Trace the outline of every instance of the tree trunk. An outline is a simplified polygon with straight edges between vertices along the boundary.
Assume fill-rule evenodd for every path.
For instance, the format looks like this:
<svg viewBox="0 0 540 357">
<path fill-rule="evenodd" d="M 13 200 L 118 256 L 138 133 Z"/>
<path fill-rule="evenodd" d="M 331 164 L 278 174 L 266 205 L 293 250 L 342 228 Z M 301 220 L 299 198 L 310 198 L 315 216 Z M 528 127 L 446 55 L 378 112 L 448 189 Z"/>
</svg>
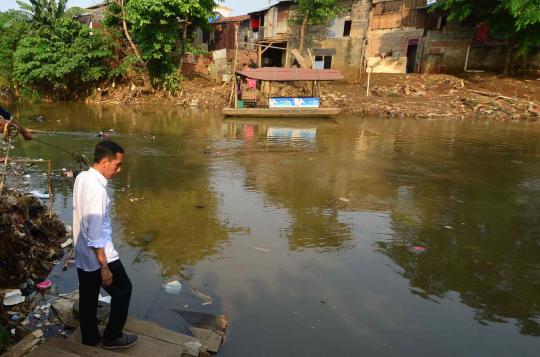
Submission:
<svg viewBox="0 0 540 357">
<path fill-rule="evenodd" d="M 306 13 L 303 20 L 300 31 L 300 43 L 299 50 L 300 54 L 302 54 L 304 46 L 305 34 L 308 18 L 309 13 Z"/>
<path fill-rule="evenodd" d="M 513 54 L 514 48 L 513 44 L 509 44 L 508 47 L 505 60 L 505 66 L 503 71 L 503 75 L 506 76 L 509 74 L 509 73 L 513 58 Z"/>
<path fill-rule="evenodd" d="M 116 0 L 121 9 L 121 16 L 123 31 L 131 47 L 134 52 L 137 59 L 140 63 L 142 67 L 142 73 L 144 85 L 143 92 L 148 92 L 146 93 L 152 92 L 152 87 L 149 72 L 145 62 L 144 61 L 138 48 L 133 41 L 128 29 L 126 18 L 125 8 L 124 4 L 124 0 Z"/>
<path fill-rule="evenodd" d="M 186 48 L 187 34 L 188 30 L 188 26 L 189 24 L 187 20 L 185 21 L 187 22 L 183 23 L 182 30 L 183 31 L 182 36 L 182 42 L 180 50 L 179 70 L 182 74 L 182 70 L 184 59 Z"/>
<path fill-rule="evenodd" d="M 510 70 L 513 60 L 516 41 L 515 38 L 515 34 L 514 34 L 508 44 L 508 46 L 505 61 L 505 65 L 503 73 L 504 76 L 507 76 L 509 74 Z"/>
</svg>

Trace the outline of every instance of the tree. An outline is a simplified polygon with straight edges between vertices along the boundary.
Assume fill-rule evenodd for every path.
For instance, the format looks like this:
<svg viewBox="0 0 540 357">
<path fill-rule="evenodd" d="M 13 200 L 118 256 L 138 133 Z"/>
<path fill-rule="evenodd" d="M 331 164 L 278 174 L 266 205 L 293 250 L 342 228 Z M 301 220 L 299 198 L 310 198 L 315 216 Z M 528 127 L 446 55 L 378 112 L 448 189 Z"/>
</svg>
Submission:
<svg viewBox="0 0 540 357">
<path fill-rule="evenodd" d="M 216 2 L 212 0 L 115 0 L 109 8 L 106 24 L 110 28 L 120 28 L 130 48 L 142 69 L 145 86 L 149 83 L 150 74 L 154 79 L 160 79 L 168 77 L 179 68 L 174 58 L 181 54 L 187 40 L 187 24 L 195 25 L 208 26 L 208 20 L 214 15 L 213 11 L 216 6 Z"/>
<path fill-rule="evenodd" d="M 540 0 L 439 0 L 434 7 L 450 12 L 449 20 L 455 19 L 461 22 L 466 21 L 471 21 L 475 23 L 485 23 L 490 25 L 491 29 L 491 34 L 495 38 L 507 41 L 507 54 L 505 63 L 504 74 L 507 74 L 512 63 L 517 55 L 525 56 L 534 46 L 540 46 Z"/>
<path fill-rule="evenodd" d="M 299 50 L 301 54 L 304 47 L 306 27 L 312 25 L 320 25 L 325 24 L 330 20 L 340 15 L 344 9 L 338 6 L 336 0 L 297 0 L 297 7 L 296 11 L 297 15 L 297 22 L 301 25 L 300 30 L 300 41 Z"/>
<path fill-rule="evenodd" d="M 63 99 L 71 98 L 78 93 L 83 93 L 108 75 L 109 71 L 109 61 L 113 55 L 112 48 L 112 40 L 105 34 L 96 32 L 74 20 L 64 17 L 53 21 L 50 26 L 44 26 L 28 35 L 20 41 L 14 55 L 13 77 L 16 82 L 28 89 L 36 91 L 42 94 L 53 93 L 56 98 Z"/>
<path fill-rule="evenodd" d="M 206 25 L 213 15 L 213 11 L 216 6 L 216 2 L 212 0 L 128 0 L 126 7 L 127 18 L 137 43 L 141 49 L 144 58 L 149 64 L 153 72 L 157 75 L 170 72 L 172 66 L 174 53 L 179 49 L 183 41 L 187 39 L 187 24 L 198 25 Z"/>
<path fill-rule="evenodd" d="M 0 13 L 0 86 L 5 86 L 12 92 L 16 92 L 16 90 L 13 79 L 13 72 L 14 62 L 13 55 L 17 48 L 20 41 L 26 34 L 30 25 L 30 20 L 26 13 L 14 10 L 11 10 L 6 12 Z"/>
<path fill-rule="evenodd" d="M 17 0 L 21 10 L 27 12 L 31 17 L 33 22 L 38 25 L 52 25 L 54 21 L 63 17 L 66 11 L 67 0 L 29 0 L 29 4 L 23 1 Z"/>
</svg>

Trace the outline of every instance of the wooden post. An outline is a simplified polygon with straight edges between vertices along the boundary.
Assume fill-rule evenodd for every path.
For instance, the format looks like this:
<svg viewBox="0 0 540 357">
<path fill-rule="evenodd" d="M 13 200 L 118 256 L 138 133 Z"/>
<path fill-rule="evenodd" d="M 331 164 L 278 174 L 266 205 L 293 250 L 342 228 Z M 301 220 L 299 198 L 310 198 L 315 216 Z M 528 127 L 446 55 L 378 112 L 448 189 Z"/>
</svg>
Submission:
<svg viewBox="0 0 540 357">
<path fill-rule="evenodd" d="M 259 44 L 257 47 L 257 52 L 258 68 L 261 68 L 262 66 L 262 45 Z"/>
<path fill-rule="evenodd" d="M 52 208 L 52 204 L 53 196 L 51 182 L 51 162 L 49 159 L 48 164 L 48 170 L 47 174 L 48 178 L 48 183 L 49 203 L 49 218 L 52 219 L 53 212 Z"/>
<path fill-rule="evenodd" d="M 370 94 L 370 81 L 371 73 L 373 69 L 373 68 L 371 65 L 368 69 L 367 88 L 366 86 L 366 96 L 369 96 Z"/>
<path fill-rule="evenodd" d="M 469 57 L 470 53 L 471 45 L 470 42 L 467 47 L 467 51 L 465 61 L 464 68 L 464 72 L 467 72 L 468 68 Z"/>
<path fill-rule="evenodd" d="M 238 52 L 238 37 L 239 27 L 238 23 L 235 23 L 235 49 L 233 62 L 232 67 L 233 92 L 234 98 L 234 108 L 237 109 L 238 107 L 238 92 L 237 83 L 236 68 Z"/>
</svg>

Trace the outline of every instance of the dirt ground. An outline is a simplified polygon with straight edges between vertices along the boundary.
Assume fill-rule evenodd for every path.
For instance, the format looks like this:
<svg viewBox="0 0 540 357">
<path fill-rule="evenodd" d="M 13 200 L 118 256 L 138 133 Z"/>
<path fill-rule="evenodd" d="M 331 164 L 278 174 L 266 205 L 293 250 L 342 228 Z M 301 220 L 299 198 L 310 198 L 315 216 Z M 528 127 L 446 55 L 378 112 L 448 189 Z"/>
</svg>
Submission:
<svg viewBox="0 0 540 357">
<path fill-rule="evenodd" d="M 538 120 L 540 113 L 540 80 L 535 76 L 504 78 L 491 74 L 477 73 L 458 76 L 439 74 L 372 74 L 370 82 L 370 95 L 366 96 L 366 75 L 360 85 L 348 85 L 330 84 L 322 98 L 343 108 L 345 112 L 355 115 L 370 115 L 392 117 L 415 117 L 419 118 L 442 117 L 460 118 L 485 117 L 503 120 L 519 119 L 530 120 Z"/>
<path fill-rule="evenodd" d="M 480 73 L 468 73 L 460 75 L 430 74 L 371 74 L 369 96 L 366 95 L 367 74 L 363 76 L 360 84 L 330 83 L 322 85 L 321 97 L 323 106 L 335 106 L 341 108 L 345 116 L 365 116 L 430 118 L 437 117 L 460 118 L 491 118 L 501 120 L 538 120 L 540 116 L 540 75 L 533 73 L 516 77 L 500 77 L 494 74 Z M 170 104 L 192 107 L 220 109 L 228 105 L 231 84 L 216 85 L 206 78 L 193 75 L 184 81 L 181 89 L 175 96 L 163 92 L 146 95 L 126 85 L 114 88 L 106 88 L 87 101 L 96 103 Z M 282 96 L 300 94 L 302 85 L 295 86 L 273 85 L 273 95 Z"/>
</svg>

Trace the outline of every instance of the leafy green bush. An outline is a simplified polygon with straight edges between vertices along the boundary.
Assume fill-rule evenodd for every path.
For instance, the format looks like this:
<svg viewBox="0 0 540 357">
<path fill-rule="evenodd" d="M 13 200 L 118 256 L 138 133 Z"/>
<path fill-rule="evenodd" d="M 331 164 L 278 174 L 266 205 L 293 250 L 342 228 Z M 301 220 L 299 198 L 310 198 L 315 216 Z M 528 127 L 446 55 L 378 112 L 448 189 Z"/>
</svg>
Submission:
<svg viewBox="0 0 540 357">
<path fill-rule="evenodd" d="M 106 34 L 97 32 L 71 19 L 65 17 L 54 21 L 51 26 L 43 26 L 20 41 L 14 56 L 14 80 L 24 87 L 31 88 L 42 93 L 55 93 L 55 97 L 62 99 L 69 98 L 75 93 L 87 91 L 96 83 L 108 75 L 108 62 L 113 56 L 113 41 Z"/>
<path fill-rule="evenodd" d="M 13 79 L 13 68 L 14 64 L 13 55 L 20 41 L 27 33 L 30 26 L 30 19 L 25 13 L 18 11 L 11 10 L 9 11 L 0 13 L 0 87 L 5 89 L 12 90 L 14 86 Z"/>
<path fill-rule="evenodd" d="M 182 75 L 177 72 L 172 72 L 165 75 L 160 79 L 156 79 L 155 83 L 171 95 L 175 95 L 181 88 L 182 83 L 183 79 L 184 79 Z"/>
</svg>

